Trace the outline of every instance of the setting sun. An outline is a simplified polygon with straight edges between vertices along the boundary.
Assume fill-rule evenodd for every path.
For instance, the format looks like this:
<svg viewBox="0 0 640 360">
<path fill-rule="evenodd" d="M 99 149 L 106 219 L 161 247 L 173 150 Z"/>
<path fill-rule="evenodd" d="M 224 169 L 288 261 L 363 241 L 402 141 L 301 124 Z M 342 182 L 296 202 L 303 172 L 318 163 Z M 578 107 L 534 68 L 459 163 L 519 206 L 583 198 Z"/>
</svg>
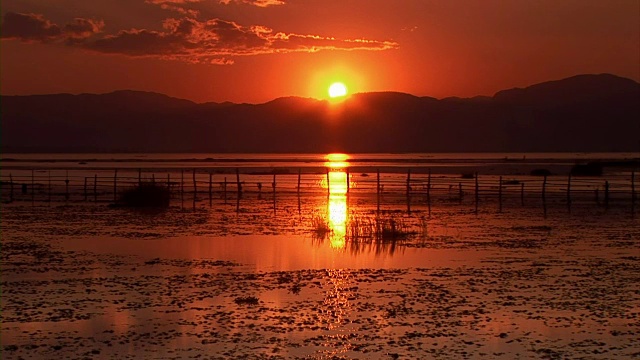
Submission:
<svg viewBox="0 0 640 360">
<path fill-rule="evenodd" d="M 341 97 L 347 95 L 347 88 L 343 83 L 339 82 L 334 82 L 336 83 L 331 84 L 328 90 L 329 96 L 332 98 Z"/>
</svg>

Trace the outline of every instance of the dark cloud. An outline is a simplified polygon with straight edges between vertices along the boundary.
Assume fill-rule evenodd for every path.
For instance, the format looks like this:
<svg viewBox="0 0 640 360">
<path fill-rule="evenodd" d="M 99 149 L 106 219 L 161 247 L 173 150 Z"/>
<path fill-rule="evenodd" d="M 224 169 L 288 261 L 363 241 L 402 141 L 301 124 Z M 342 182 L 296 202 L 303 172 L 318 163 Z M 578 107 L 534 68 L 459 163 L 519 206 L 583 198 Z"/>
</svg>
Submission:
<svg viewBox="0 0 640 360">
<path fill-rule="evenodd" d="M 4 15 L 2 24 L 0 26 L 0 38 L 5 39 L 15 39 L 28 42 L 32 41 L 43 42 L 53 41 L 59 39 L 62 35 L 62 31 L 58 25 L 52 23 L 39 14 L 28 14 L 8 12 Z"/>
<path fill-rule="evenodd" d="M 169 60 L 176 60 L 194 63 L 225 64 L 233 64 L 231 57 L 276 53 L 299 52 L 314 52 L 322 50 L 383 50 L 397 48 L 395 42 L 357 39 L 339 39 L 310 35 L 277 33 L 265 26 L 243 26 L 235 22 L 218 19 L 202 21 L 187 17 L 180 19 L 166 19 L 163 23 L 163 30 L 132 29 L 96 38 L 90 38 L 95 34 L 101 32 L 104 26 L 104 21 L 78 18 L 62 27 L 52 23 L 41 15 L 31 14 L 6 13 L 0 29 L 3 39 L 43 42 L 66 41 L 67 45 L 80 47 L 95 52 L 107 54 L 117 54 L 134 57 L 152 57 Z M 170 0 L 176 4 L 199 1 L 200 0 Z M 162 0 L 150 0 L 158 3 Z"/>
<path fill-rule="evenodd" d="M 3 39 L 15 39 L 27 42 L 52 42 L 67 39 L 74 42 L 80 41 L 100 32 L 104 25 L 103 21 L 89 19 L 77 18 L 72 22 L 67 24 L 62 28 L 46 19 L 41 14 L 28 14 L 8 12 L 4 15 L 2 24 L 0 26 L 0 37 Z"/>
<path fill-rule="evenodd" d="M 98 52 L 134 56 L 145 56 L 199 63 L 230 64 L 234 62 L 227 57 L 290 52 L 314 52 L 322 50 L 383 50 L 392 49 L 398 46 L 396 42 L 358 39 L 350 39 L 342 40 L 333 38 L 310 35 L 275 33 L 272 29 L 262 26 L 243 26 L 231 21 L 216 19 L 201 22 L 190 18 L 168 19 L 163 23 L 164 31 L 139 30 L 137 29 L 122 31 L 85 44 L 85 48 Z"/>
<path fill-rule="evenodd" d="M 79 18 L 75 18 L 73 22 L 66 24 L 63 29 L 64 34 L 68 37 L 74 39 L 85 39 L 97 33 L 101 32 L 105 22 L 101 21 L 88 19 Z"/>
</svg>

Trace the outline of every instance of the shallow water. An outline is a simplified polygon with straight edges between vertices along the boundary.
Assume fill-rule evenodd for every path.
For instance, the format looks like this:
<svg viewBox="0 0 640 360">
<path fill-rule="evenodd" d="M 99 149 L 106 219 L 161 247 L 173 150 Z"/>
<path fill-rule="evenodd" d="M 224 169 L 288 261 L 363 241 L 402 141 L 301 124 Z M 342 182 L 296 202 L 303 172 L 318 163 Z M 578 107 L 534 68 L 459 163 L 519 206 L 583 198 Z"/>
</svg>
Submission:
<svg viewBox="0 0 640 360">
<path fill-rule="evenodd" d="M 315 215 L 332 216 L 329 204 L 306 202 L 299 210 L 296 197 L 284 198 L 274 214 L 269 206 L 246 206 L 242 213 L 198 203 L 195 209 L 175 207 L 159 214 L 144 214 L 98 205 L 47 206 L 9 205 L 2 207 L 2 358 L 34 357 L 163 358 L 231 357 L 274 358 L 414 358 L 435 357 L 446 358 L 581 357 L 609 359 L 637 354 L 640 331 L 640 296 L 636 290 L 640 275 L 640 226 L 627 207 L 603 208 L 592 206 L 550 208 L 545 216 L 538 207 L 512 207 L 500 213 L 494 204 L 485 204 L 477 214 L 466 205 L 444 204 L 428 209 L 419 206 L 408 215 L 402 207 L 386 206 L 378 216 L 372 203 L 350 204 L 348 219 L 376 216 L 402 219 L 415 235 L 396 243 L 353 242 L 334 232 L 320 238 L 310 223 Z"/>
<path fill-rule="evenodd" d="M 626 198 L 606 206 L 590 199 L 567 204 L 552 198 L 547 204 L 532 196 L 523 201 L 507 191 L 502 202 L 492 194 L 481 197 L 478 204 L 445 189 L 429 203 L 422 193 L 408 206 L 400 188 L 395 194 L 387 188 L 379 203 L 376 196 L 357 187 L 347 196 L 346 175 L 332 173 L 326 184 L 320 174 L 312 183 L 319 191 L 299 197 L 285 192 L 274 197 L 249 191 L 240 199 L 202 196 L 195 201 L 173 198 L 169 208 L 161 211 L 142 211 L 71 199 L 63 202 L 21 201 L 1 205 L 0 301 L 2 359 L 162 358 L 294 358 L 337 359 L 406 358 L 558 358 L 610 359 L 639 356 L 640 344 L 640 220 Z"/>
</svg>

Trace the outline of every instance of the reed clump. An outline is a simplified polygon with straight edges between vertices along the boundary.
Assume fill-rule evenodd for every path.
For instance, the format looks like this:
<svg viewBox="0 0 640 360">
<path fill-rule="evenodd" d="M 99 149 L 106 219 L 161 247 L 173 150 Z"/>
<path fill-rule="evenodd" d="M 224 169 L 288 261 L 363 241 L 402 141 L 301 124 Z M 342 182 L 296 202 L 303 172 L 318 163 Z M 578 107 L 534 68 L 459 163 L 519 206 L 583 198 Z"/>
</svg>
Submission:
<svg viewBox="0 0 640 360">
<path fill-rule="evenodd" d="M 323 217 L 319 215 L 314 215 L 311 220 L 311 227 L 312 231 L 316 237 L 320 238 L 324 238 L 332 232 L 332 230 L 327 220 Z"/>
<path fill-rule="evenodd" d="M 378 219 L 365 218 L 355 217 L 348 223 L 346 238 L 353 241 L 364 240 L 383 241 L 392 241 L 405 240 L 412 236 L 417 234 L 417 232 L 410 229 L 408 225 L 402 219 L 398 219 L 394 217 Z"/>
</svg>

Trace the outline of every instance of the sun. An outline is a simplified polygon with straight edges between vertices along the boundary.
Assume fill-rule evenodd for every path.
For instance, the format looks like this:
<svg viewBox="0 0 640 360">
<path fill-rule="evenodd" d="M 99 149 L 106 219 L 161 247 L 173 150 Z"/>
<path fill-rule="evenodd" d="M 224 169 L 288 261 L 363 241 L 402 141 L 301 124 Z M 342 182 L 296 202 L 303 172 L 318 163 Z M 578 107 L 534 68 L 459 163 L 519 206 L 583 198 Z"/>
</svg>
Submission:
<svg viewBox="0 0 640 360">
<path fill-rule="evenodd" d="M 347 88 L 343 83 L 339 82 L 334 82 L 336 83 L 331 84 L 328 90 L 329 97 L 332 98 L 342 97 L 346 95 L 347 95 Z"/>
</svg>

